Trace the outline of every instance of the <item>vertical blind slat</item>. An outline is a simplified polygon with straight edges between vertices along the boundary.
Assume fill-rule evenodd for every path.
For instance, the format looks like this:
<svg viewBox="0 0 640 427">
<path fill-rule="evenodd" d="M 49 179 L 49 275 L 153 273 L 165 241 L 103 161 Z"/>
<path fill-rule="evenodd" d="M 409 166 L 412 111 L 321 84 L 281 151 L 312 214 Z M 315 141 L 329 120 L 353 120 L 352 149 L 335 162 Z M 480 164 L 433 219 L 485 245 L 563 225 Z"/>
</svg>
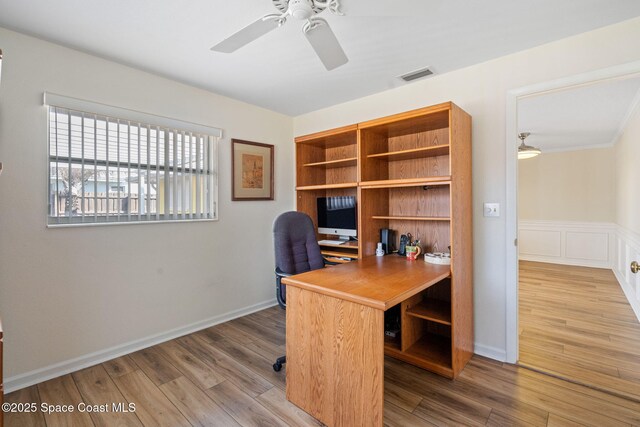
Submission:
<svg viewBox="0 0 640 427">
<path fill-rule="evenodd" d="M 202 218 L 201 203 L 201 185 L 200 178 L 201 180 L 200 168 L 200 164 L 201 158 L 200 154 L 201 140 L 201 136 L 197 134 L 196 139 L 196 212 L 197 218 Z"/>
<path fill-rule="evenodd" d="M 81 166 L 81 176 L 80 180 L 81 190 L 81 201 L 80 210 L 82 221 L 83 223 L 85 219 L 85 132 L 84 128 L 85 120 L 85 115 L 86 114 L 82 113 L 81 118 L 81 159 L 82 157 Z"/>
<path fill-rule="evenodd" d="M 125 200 L 128 202 L 126 204 L 127 208 L 127 217 L 128 221 L 131 221 L 131 123 L 127 121 L 127 158 L 128 162 L 127 171 L 127 196 Z"/>
<path fill-rule="evenodd" d="M 93 116 L 94 142 L 94 201 L 94 221 L 97 222 L 98 220 L 98 177 L 97 158 L 98 160 L 97 149 L 97 120 L 95 115 Z"/>
<path fill-rule="evenodd" d="M 106 131 L 105 135 L 106 151 L 106 161 L 105 182 L 106 190 L 105 188 L 106 200 L 106 207 L 105 205 L 106 212 L 106 216 L 105 221 L 109 222 L 110 206 L 110 197 L 109 193 L 110 185 L 110 181 L 109 158 L 109 134 L 110 130 L 109 127 L 110 120 L 107 116 L 106 121 Z"/>
<path fill-rule="evenodd" d="M 185 153 L 186 141 L 185 142 L 186 135 L 184 131 L 181 134 L 181 155 L 182 153 L 181 168 L 180 182 L 179 184 L 181 188 L 181 218 L 184 219 L 186 218 L 186 208 L 187 210 L 186 201 L 186 171 L 185 167 L 186 163 L 186 151 Z"/>
<path fill-rule="evenodd" d="M 68 152 L 69 157 L 68 162 L 67 188 L 66 196 L 65 207 L 68 217 L 71 218 L 72 208 L 72 171 L 71 156 L 72 150 L 71 127 L 71 117 L 70 112 L 71 111 L 67 110 L 67 124 Z"/>
</svg>

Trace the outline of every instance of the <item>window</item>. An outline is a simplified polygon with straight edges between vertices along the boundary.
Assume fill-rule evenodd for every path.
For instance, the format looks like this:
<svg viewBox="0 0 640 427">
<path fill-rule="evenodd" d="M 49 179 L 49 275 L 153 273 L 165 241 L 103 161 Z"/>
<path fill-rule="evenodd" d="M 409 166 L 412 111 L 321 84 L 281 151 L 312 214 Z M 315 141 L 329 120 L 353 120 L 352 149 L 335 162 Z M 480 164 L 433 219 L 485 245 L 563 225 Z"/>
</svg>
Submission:
<svg viewBox="0 0 640 427">
<path fill-rule="evenodd" d="M 191 124 L 49 94 L 45 94 L 49 118 L 48 141 L 49 203 L 48 224 L 53 225 L 200 220 L 217 219 L 217 142 L 220 135 L 220 130 L 195 125 L 195 131 L 190 129 Z M 115 115 L 90 112 L 89 111 L 104 110 Z M 165 121 L 173 126 L 151 124 Z"/>
</svg>

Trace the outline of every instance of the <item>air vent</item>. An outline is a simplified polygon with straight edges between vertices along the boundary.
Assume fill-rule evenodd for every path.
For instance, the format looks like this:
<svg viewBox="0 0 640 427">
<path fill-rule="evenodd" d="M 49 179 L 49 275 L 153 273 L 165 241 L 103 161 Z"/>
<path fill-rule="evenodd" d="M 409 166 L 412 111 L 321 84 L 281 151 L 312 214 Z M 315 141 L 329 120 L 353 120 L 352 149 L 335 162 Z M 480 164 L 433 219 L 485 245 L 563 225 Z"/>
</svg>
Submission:
<svg viewBox="0 0 640 427">
<path fill-rule="evenodd" d="M 399 78 L 400 78 L 405 81 L 408 82 L 428 76 L 434 74 L 432 70 L 427 67 L 422 69 L 411 72 L 400 76 Z"/>
</svg>

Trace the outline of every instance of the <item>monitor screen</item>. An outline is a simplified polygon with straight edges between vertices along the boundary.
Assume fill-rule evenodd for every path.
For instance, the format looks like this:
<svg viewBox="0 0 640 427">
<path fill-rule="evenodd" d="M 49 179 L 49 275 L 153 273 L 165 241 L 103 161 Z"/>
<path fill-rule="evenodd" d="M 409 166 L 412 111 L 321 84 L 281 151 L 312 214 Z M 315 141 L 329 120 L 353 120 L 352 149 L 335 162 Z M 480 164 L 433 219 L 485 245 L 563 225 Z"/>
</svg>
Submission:
<svg viewBox="0 0 640 427">
<path fill-rule="evenodd" d="M 319 233 L 351 237 L 357 237 L 357 225 L 356 198 L 353 196 L 342 196 L 338 197 L 321 197 L 317 199 L 317 221 Z"/>
</svg>

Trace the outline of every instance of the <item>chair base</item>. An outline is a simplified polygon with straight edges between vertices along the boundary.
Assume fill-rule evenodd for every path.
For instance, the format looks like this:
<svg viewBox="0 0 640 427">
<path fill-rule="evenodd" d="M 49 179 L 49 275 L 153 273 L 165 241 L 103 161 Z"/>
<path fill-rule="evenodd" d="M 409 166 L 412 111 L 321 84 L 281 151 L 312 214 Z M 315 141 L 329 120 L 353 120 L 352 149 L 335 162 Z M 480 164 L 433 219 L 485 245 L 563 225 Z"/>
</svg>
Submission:
<svg viewBox="0 0 640 427">
<path fill-rule="evenodd" d="M 281 369 L 283 364 L 286 363 L 286 356 L 281 356 L 283 357 L 279 357 L 273 365 L 273 367 L 274 371 L 279 372 Z"/>
</svg>

